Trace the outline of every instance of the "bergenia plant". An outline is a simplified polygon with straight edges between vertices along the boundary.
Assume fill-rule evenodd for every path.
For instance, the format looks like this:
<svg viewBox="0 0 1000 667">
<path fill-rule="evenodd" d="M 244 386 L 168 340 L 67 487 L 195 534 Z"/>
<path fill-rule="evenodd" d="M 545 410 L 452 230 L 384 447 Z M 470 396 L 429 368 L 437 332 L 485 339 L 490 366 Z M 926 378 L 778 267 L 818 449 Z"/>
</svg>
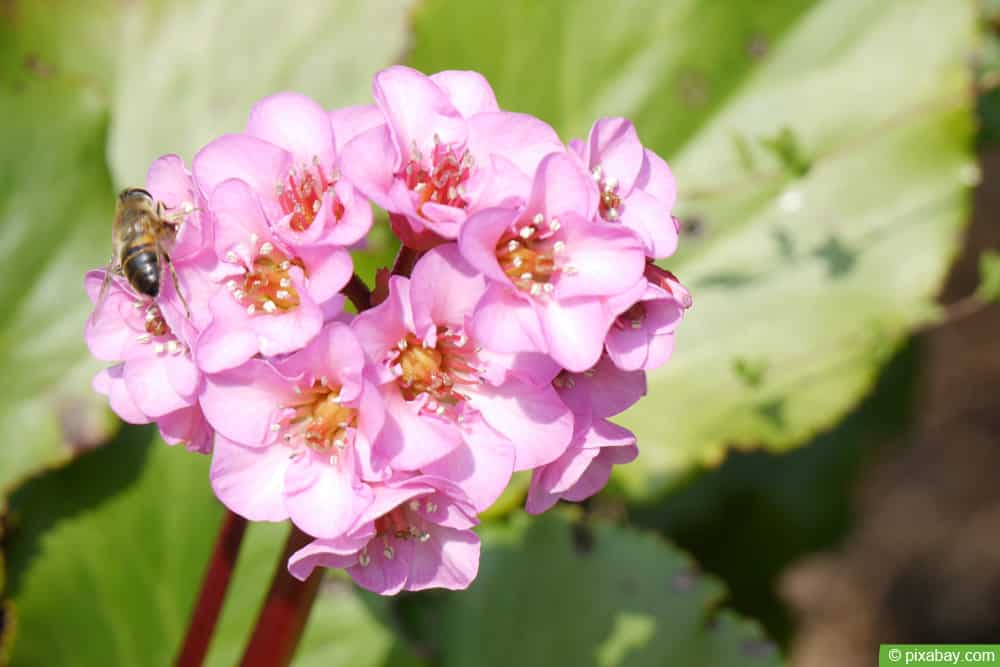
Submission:
<svg viewBox="0 0 1000 667">
<path fill-rule="evenodd" d="M 120 271 L 105 284 L 104 271 L 88 272 L 85 285 L 92 300 L 101 300 L 85 331 L 93 356 L 114 363 L 95 377 L 94 386 L 127 423 L 156 423 L 166 441 L 211 456 L 210 487 L 231 513 L 249 521 L 292 522 L 294 533 L 285 555 L 289 576 L 305 580 L 322 568 L 342 568 L 361 586 L 385 595 L 434 587 L 464 589 L 475 579 L 479 561 L 478 517 L 498 500 L 516 471 L 531 471 L 526 510 L 541 513 L 561 500 L 582 501 L 604 488 L 614 467 L 632 461 L 639 452 L 634 435 L 611 420 L 645 395 L 646 373 L 666 363 L 691 296 L 672 273 L 658 265 L 677 247 L 674 177 L 664 161 L 641 144 L 635 127 L 623 118 L 600 118 L 585 139 L 564 144 L 543 120 L 501 109 L 486 79 L 474 72 L 423 73 L 396 66 L 376 74 L 371 105 L 329 110 L 299 93 L 274 94 L 252 108 L 244 131 L 216 138 L 194 156 L 190 172 L 177 155 L 156 160 L 144 188 L 172 214 L 161 288 L 154 299 L 139 293 Z M 373 221 L 372 203 L 384 209 L 402 245 L 393 270 L 380 272 L 374 293 L 354 271 L 350 250 L 363 243 Z"/>
</svg>

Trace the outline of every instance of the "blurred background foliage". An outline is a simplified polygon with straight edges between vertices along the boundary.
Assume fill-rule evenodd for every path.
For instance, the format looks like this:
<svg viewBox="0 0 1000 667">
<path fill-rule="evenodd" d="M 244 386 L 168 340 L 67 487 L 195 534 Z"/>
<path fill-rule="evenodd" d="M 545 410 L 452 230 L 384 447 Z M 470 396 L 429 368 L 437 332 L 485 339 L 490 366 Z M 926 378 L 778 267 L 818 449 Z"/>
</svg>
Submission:
<svg viewBox="0 0 1000 667">
<path fill-rule="evenodd" d="M 984 302 L 998 295 L 996 260 L 980 253 L 998 243 L 994 220 L 981 213 L 938 306 L 939 289 L 960 248 L 972 188 L 986 174 L 975 206 L 991 201 L 989 157 L 1000 135 L 1000 3 L 963 0 L 709 0 L 467 3 L 456 0 L 310 0 L 280 4 L 177 0 L 7 2 L 0 2 L 0 300 L 0 505 L 2 524 L 0 659 L 15 665 L 168 665 L 179 641 L 222 513 L 207 485 L 207 460 L 164 447 L 150 428 L 120 427 L 88 385 L 99 364 L 89 359 L 80 333 L 89 305 L 81 289 L 83 272 L 106 261 L 114 191 L 143 181 L 146 165 L 166 151 L 190 158 L 199 146 L 222 132 L 239 130 L 253 101 L 276 90 L 299 89 L 329 107 L 368 102 L 371 74 L 396 61 L 429 71 L 471 68 L 486 74 L 505 108 L 536 114 L 568 138 L 584 136 L 597 116 L 628 115 L 645 143 L 669 160 L 677 178 L 684 235 L 678 255 L 663 263 L 691 287 L 695 299 L 670 364 L 650 377 L 648 397 L 619 420 L 638 434 L 642 455 L 586 506 L 531 520 L 517 510 L 525 485 L 516 483 L 486 524 L 481 577 L 467 593 L 427 593 L 386 600 L 359 593 L 339 576 L 328 577 L 295 664 L 299 665 L 620 665 L 749 666 L 791 663 L 803 666 L 870 664 L 878 641 L 960 641 L 955 628 L 1000 636 L 1000 610 L 986 603 L 950 626 L 912 612 L 962 567 L 917 568 L 959 529 L 981 534 L 990 519 L 965 520 L 998 500 L 966 490 L 962 503 L 932 492 L 954 456 L 967 452 L 965 472 L 997 460 L 994 424 L 984 422 L 981 437 L 940 437 L 949 420 L 987 413 L 997 319 Z M 251 528 L 209 663 L 233 664 L 267 585 L 286 527 L 261 525 Z M 936 517 L 934 540 L 886 552 L 894 527 Z M 355 261 L 368 280 L 395 250 L 382 225 Z M 997 563 L 964 588 L 991 586 Z"/>
</svg>

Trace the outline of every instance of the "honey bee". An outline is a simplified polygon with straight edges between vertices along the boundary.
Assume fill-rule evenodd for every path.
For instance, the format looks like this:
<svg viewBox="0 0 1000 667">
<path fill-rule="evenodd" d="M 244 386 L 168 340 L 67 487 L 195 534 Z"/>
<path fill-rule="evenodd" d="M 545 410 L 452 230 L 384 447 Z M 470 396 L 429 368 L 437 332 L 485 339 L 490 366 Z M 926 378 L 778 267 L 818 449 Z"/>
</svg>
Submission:
<svg viewBox="0 0 1000 667">
<path fill-rule="evenodd" d="M 118 195 L 115 215 L 112 226 L 112 256 L 109 261 L 94 311 L 94 319 L 100 311 L 113 275 L 123 275 L 134 290 L 141 295 L 154 299 L 159 295 L 164 267 L 169 271 L 174 287 L 189 319 L 190 315 L 187 303 L 179 287 L 177 275 L 164 245 L 172 242 L 176 236 L 179 220 L 167 215 L 163 203 L 155 200 L 149 192 L 141 188 L 127 188 Z"/>
</svg>

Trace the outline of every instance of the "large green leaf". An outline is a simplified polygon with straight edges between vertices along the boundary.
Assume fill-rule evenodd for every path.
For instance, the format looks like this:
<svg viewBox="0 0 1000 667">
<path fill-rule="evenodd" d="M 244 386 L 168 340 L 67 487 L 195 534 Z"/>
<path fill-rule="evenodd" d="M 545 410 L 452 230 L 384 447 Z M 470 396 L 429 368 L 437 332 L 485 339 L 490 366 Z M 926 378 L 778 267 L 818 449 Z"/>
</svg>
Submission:
<svg viewBox="0 0 1000 667">
<path fill-rule="evenodd" d="M 7 543 L 10 567 L 9 594 L 19 621 L 11 657 L 13 666 L 71 664 L 75 666 L 168 665 L 183 634 L 221 513 L 207 485 L 207 459 L 162 445 L 149 428 L 128 427 L 115 442 L 26 484 L 11 497 L 11 531 Z M 485 529 L 481 576 L 469 591 L 435 596 L 412 596 L 439 618 L 435 639 L 444 665 L 554 665 L 654 665 L 669 659 L 705 667 L 779 665 L 775 648 L 764 640 L 758 627 L 728 614 L 714 614 L 723 594 L 718 582 L 698 574 L 691 560 L 653 536 L 600 524 L 585 534 L 575 534 L 564 515 L 532 520 L 518 514 L 511 525 Z M 413 667 L 422 664 L 390 628 L 388 601 L 358 592 L 342 577 L 329 577 L 322 588 L 295 665 Z M 243 548 L 208 664 L 229 665 L 236 661 L 268 585 L 286 530 L 284 525 L 252 525 Z"/>
<path fill-rule="evenodd" d="M 113 194 L 122 185 L 142 183 L 147 165 L 161 153 L 176 152 L 189 160 L 198 146 L 221 132 L 240 130 L 251 105 L 260 96 L 288 88 L 311 94 L 327 106 L 364 102 L 373 72 L 394 60 L 405 45 L 407 0 L 355 3 L 348 0 L 250 4 L 229 0 L 133 3 L 110 2 L 80 3 L 64 0 L 41 3 L 8 3 L 0 12 L 0 142 L 5 147 L 0 158 L 0 297 L 0 377 L 0 493 L 18 479 L 43 466 L 65 460 L 74 450 L 107 440 L 115 424 L 88 385 L 98 365 L 88 358 L 81 334 L 89 303 L 82 290 L 83 272 L 108 260 Z M 375 238 L 368 253 L 359 254 L 359 264 L 368 274 L 393 251 L 384 234 Z"/>
<path fill-rule="evenodd" d="M 6 537 L 10 568 L 9 593 L 18 621 L 11 659 L 13 666 L 72 664 L 80 667 L 114 665 L 168 665 L 181 639 L 221 514 L 207 484 L 207 459 L 162 445 L 149 428 L 127 427 L 115 442 L 26 484 L 11 497 L 10 534 Z M 532 520 L 518 514 L 511 525 L 484 529 L 483 562 L 479 579 L 468 592 L 413 596 L 439 617 L 437 643 L 444 665 L 502 665 L 508 657 L 523 665 L 653 665 L 672 657 L 682 664 L 727 667 L 779 664 L 776 652 L 754 625 L 714 611 L 724 593 L 718 582 L 698 574 L 691 560 L 653 536 L 602 524 L 577 538 L 564 515 Z M 357 592 L 343 577 L 329 577 L 323 586 L 295 665 L 413 667 L 422 664 L 391 629 L 388 600 Z M 236 661 L 266 591 L 287 526 L 258 524 L 250 527 L 207 664 L 228 666 Z"/>
<path fill-rule="evenodd" d="M 433 618 L 434 642 L 443 667 L 477 665 L 481 667 L 574 665 L 580 667 L 633 667 L 661 665 L 696 665 L 700 667 L 762 667 L 782 664 L 776 648 L 764 638 L 758 626 L 716 609 L 724 594 L 719 582 L 699 574 L 689 558 L 654 536 L 602 523 L 584 528 L 573 526 L 566 516 L 554 512 L 537 519 L 517 514 L 509 525 L 483 529 L 483 554 L 479 576 L 467 592 L 443 593 L 434 603 L 416 606 L 421 618 Z"/>
<path fill-rule="evenodd" d="M 164 446 L 148 428 L 127 427 L 115 442 L 26 484 L 12 496 L 8 548 L 10 572 L 9 593 L 18 620 L 11 658 L 13 667 L 50 665 L 148 667 L 170 664 L 182 638 L 222 512 L 208 486 L 206 458 Z M 397 640 L 380 619 L 384 604 L 333 580 L 322 589 L 295 665 L 409 667 L 420 664 Z M 233 665 L 238 657 L 267 588 L 288 526 L 252 525 L 236 570 L 209 665 Z"/>
<path fill-rule="evenodd" d="M 692 288 L 695 304 L 679 334 L 674 360 L 649 378 L 650 395 L 622 418 L 639 436 L 642 455 L 619 476 L 634 497 L 649 497 L 697 462 L 717 463 L 728 445 L 791 447 L 836 421 L 869 389 L 878 367 L 907 332 L 936 316 L 933 297 L 951 257 L 966 213 L 968 188 L 978 176 L 970 155 L 970 83 L 965 60 L 975 31 L 972 2 L 930 0 L 794 0 L 769 4 L 752 0 L 655 2 L 487 3 L 431 0 L 415 14 L 417 41 L 410 61 L 420 69 L 475 68 L 487 74 L 505 108 L 536 113 L 568 137 L 584 136 L 597 116 L 624 115 L 633 119 L 644 142 L 669 160 L 679 184 L 678 212 L 688 230 L 679 253 L 665 263 Z"/>
</svg>

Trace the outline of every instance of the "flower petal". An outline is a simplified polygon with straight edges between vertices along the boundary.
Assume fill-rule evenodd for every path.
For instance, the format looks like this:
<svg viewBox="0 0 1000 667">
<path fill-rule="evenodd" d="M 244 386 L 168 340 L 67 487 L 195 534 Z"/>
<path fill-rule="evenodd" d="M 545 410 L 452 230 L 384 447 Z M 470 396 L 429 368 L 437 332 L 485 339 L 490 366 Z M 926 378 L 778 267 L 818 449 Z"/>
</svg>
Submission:
<svg viewBox="0 0 1000 667">
<path fill-rule="evenodd" d="M 466 118 L 484 112 L 494 112 L 499 110 L 495 95 L 488 81 L 478 72 L 470 71 L 446 70 L 434 74 L 429 77 L 432 82 L 445 93 L 453 106 Z"/>
<path fill-rule="evenodd" d="M 393 183 L 396 166 L 399 160 L 388 126 L 384 124 L 372 128 L 360 134 L 347 143 L 340 154 L 338 160 L 339 169 L 346 179 L 366 197 L 385 210 L 394 210 L 389 193 Z"/>
<path fill-rule="evenodd" d="M 503 285 L 492 283 L 487 289 L 474 312 L 472 328 L 474 338 L 479 344 L 501 353 L 538 352 L 547 352 L 547 346 L 537 314 L 530 304 Z"/>
<path fill-rule="evenodd" d="M 564 238 L 569 259 L 575 270 L 571 273 L 564 271 L 556 284 L 555 298 L 619 294 L 634 287 L 643 277 L 645 266 L 645 250 L 639 238 L 631 231 L 621 226 L 591 222 L 573 216 L 570 223 L 565 225 Z"/>
<path fill-rule="evenodd" d="M 412 148 L 424 154 L 429 154 L 434 144 L 435 136 L 443 143 L 464 143 L 466 139 L 466 123 L 457 109 L 452 105 L 444 91 L 428 77 L 414 69 L 402 66 L 392 66 L 376 74 L 373 86 L 373 94 L 378 105 L 387 119 L 397 147 L 406 154 L 401 156 L 404 163 L 414 156 L 409 154 Z"/>
<path fill-rule="evenodd" d="M 429 528 L 429 540 L 414 546 L 409 565 L 409 575 L 405 586 L 406 590 L 415 591 L 431 588 L 440 588 L 459 590 L 467 588 L 478 573 L 480 550 L 480 541 L 477 535 L 470 530 L 459 530 L 437 526 Z"/>
<path fill-rule="evenodd" d="M 239 367 L 205 377 L 205 385 L 199 401 L 209 423 L 224 436 L 244 446 L 260 447 L 274 440 L 276 436 L 271 424 L 279 423 L 282 412 L 281 406 L 292 402 L 295 395 L 290 384 L 285 380 L 264 360 L 253 359 Z"/>
<path fill-rule="evenodd" d="M 336 153 L 340 154 L 347 143 L 357 136 L 373 128 L 386 123 L 386 119 L 379 108 L 375 104 L 344 107 L 332 110 L 329 114 L 334 136 Z"/>
<path fill-rule="evenodd" d="M 258 448 L 244 447 L 217 433 L 212 459 L 210 475 L 212 487 L 219 500 L 235 513 L 252 521 L 281 521 L 289 518 L 284 503 L 285 471 L 289 463 L 289 450 L 280 445 Z"/>
<path fill-rule="evenodd" d="M 606 310 L 598 299 L 580 298 L 563 300 L 551 299 L 540 308 L 540 316 L 548 351 L 552 358 L 564 368 L 574 372 L 581 372 L 590 368 L 597 362 L 603 349 L 605 337 L 614 319 Z"/>
<path fill-rule="evenodd" d="M 632 123 L 625 118 L 602 118 L 596 122 L 592 128 L 588 140 L 589 164 L 591 168 L 601 165 L 603 176 L 617 179 L 619 192 L 626 194 L 631 192 L 643 164 L 644 150 Z"/>
<path fill-rule="evenodd" d="M 441 477 L 455 483 L 472 502 L 477 512 L 486 509 L 499 497 L 509 482 L 513 471 L 515 452 L 513 444 L 479 419 L 474 419 L 463 428 L 464 443 L 444 457 L 422 467 L 425 473 Z"/>
<path fill-rule="evenodd" d="M 437 326 L 464 326 L 466 317 L 470 315 L 485 290 L 485 280 L 461 255 L 456 244 L 447 244 L 431 250 L 418 261 L 412 273 L 411 282 L 411 299 L 416 333 L 421 336 Z"/>
<path fill-rule="evenodd" d="M 316 157 L 325 171 L 331 169 L 334 163 L 334 139 L 329 115 L 320 105 L 307 96 L 293 92 L 282 92 L 267 97 L 256 103 L 250 112 L 246 133 L 289 151 L 297 163 L 310 164 Z"/>
<path fill-rule="evenodd" d="M 230 179 L 244 180 L 261 198 L 272 198 L 275 184 L 282 181 L 293 165 L 292 155 L 274 144 L 245 134 L 228 134 L 220 137 L 207 145 L 196 154 L 192 164 L 195 179 L 203 192 L 210 198 L 217 186 Z"/>
<path fill-rule="evenodd" d="M 584 171 L 579 163 L 566 152 L 550 154 L 543 158 L 535 173 L 531 195 L 525 210 L 530 214 L 541 213 L 547 218 L 562 218 L 568 213 L 574 213 L 587 220 L 592 219 L 597 210 L 598 194 L 592 179 Z"/>
<path fill-rule="evenodd" d="M 573 416 L 551 386 L 539 388 L 512 379 L 500 387 L 483 387 L 474 393 L 470 393 L 470 402 L 482 415 L 487 424 L 512 442 L 516 451 L 515 470 L 525 470 L 549 463 L 559 457 L 570 444 L 573 432 Z"/>
<path fill-rule="evenodd" d="M 369 486 L 360 482 L 356 476 L 353 450 L 345 448 L 335 463 L 315 453 L 304 453 L 298 456 L 287 466 L 285 480 L 285 505 L 292 520 L 300 529 L 315 537 L 324 538 L 335 538 L 344 535 L 355 523 L 366 507 L 372 503 L 373 493 Z"/>
<path fill-rule="evenodd" d="M 564 151 L 563 145 L 554 129 L 539 119 L 527 114 L 497 111 L 493 113 L 481 113 L 469 119 L 469 150 L 479 160 L 485 160 L 487 156 L 494 155 L 502 156 L 525 174 L 534 174 L 543 158 L 552 153 L 560 153 Z"/>
<path fill-rule="evenodd" d="M 461 431 L 453 424 L 436 416 L 417 414 L 415 406 L 405 400 L 394 385 L 387 385 L 382 388 L 386 410 L 386 419 L 376 445 L 375 457 L 377 466 L 379 461 L 385 461 L 393 468 L 408 471 L 418 470 L 428 463 L 438 460 L 462 444 Z"/>
<path fill-rule="evenodd" d="M 297 551 L 289 558 L 288 567 L 289 573 L 301 581 L 305 581 L 317 567 L 334 568 L 345 568 L 356 564 L 358 553 L 376 533 L 373 524 L 369 524 L 363 528 L 347 536 L 330 540 L 322 539 L 311 542 Z"/>
<path fill-rule="evenodd" d="M 123 364 L 119 364 L 98 372 L 92 380 L 92 386 L 96 392 L 108 396 L 111 409 L 125 422 L 133 424 L 147 424 L 152 420 L 141 411 L 129 392 L 123 377 Z"/>
</svg>

